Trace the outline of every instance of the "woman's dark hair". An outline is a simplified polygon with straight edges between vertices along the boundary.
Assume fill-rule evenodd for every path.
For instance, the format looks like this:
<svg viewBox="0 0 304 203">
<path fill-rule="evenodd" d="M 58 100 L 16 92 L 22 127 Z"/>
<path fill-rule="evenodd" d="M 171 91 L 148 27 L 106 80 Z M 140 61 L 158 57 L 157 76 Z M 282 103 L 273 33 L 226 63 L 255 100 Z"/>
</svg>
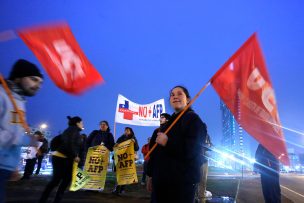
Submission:
<svg viewBox="0 0 304 203">
<path fill-rule="evenodd" d="M 186 98 L 190 100 L 191 98 L 190 94 L 187 88 L 183 86 L 179 85 L 178 85 L 174 87 L 170 90 L 169 95 L 169 99 L 171 96 L 172 91 L 176 88 L 181 88 L 184 93 L 185 93 L 186 97 Z M 191 110 L 193 110 L 191 105 L 188 109 Z"/>
<path fill-rule="evenodd" d="M 125 130 L 129 129 L 131 133 L 131 137 L 134 137 L 135 135 L 133 129 L 129 127 L 125 127 Z"/>
<path fill-rule="evenodd" d="M 101 124 L 101 123 L 105 123 L 106 124 L 108 128 L 107 128 L 106 132 L 110 132 L 110 128 L 108 122 L 105 120 L 101 121 L 100 122 L 100 126 Z"/>
<path fill-rule="evenodd" d="M 82 120 L 80 117 L 76 116 L 75 117 L 67 116 L 68 120 L 68 125 L 71 126 L 77 126 L 77 123 L 81 122 Z"/>
<path fill-rule="evenodd" d="M 170 98 L 171 96 L 172 91 L 176 88 L 181 88 L 185 94 L 188 99 L 191 99 L 191 97 L 187 88 L 183 86 L 179 85 L 178 85 L 174 87 L 170 90 L 169 95 Z"/>
</svg>

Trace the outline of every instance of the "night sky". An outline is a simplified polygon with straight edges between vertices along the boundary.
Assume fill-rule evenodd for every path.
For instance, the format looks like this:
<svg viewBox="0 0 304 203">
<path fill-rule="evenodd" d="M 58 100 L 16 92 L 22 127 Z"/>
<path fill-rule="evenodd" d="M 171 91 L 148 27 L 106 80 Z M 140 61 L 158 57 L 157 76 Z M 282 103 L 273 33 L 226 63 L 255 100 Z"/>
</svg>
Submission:
<svg viewBox="0 0 304 203">
<path fill-rule="evenodd" d="M 286 138 L 289 142 L 288 147 L 303 152 L 304 94 L 303 88 L 304 62 L 303 58 L 304 54 L 304 1 L 299 0 L 289 1 L 241 1 L 203 1 L 199 0 L 187 1 L 176 0 L 172 1 L 149 1 L 135 0 L 121 1 L 105 0 L 88 1 L 48 0 L 42 1 L 0 0 L 0 33 L 9 30 L 14 30 L 30 26 L 60 21 L 64 21 L 69 24 L 77 40 L 87 57 L 105 79 L 105 84 L 94 87 L 80 96 L 70 95 L 57 88 L 46 74 L 43 87 L 37 96 L 28 99 L 27 108 L 27 118 L 30 125 L 37 126 L 45 121 L 54 135 L 65 129 L 67 125 L 66 115 L 77 115 L 83 118 L 85 126 L 84 134 L 99 128 L 99 121 L 108 120 L 113 131 L 115 111 L 118 93 L 139 104 L 148 104 L 164 97 L 168 113 L 172 113 L 169 103 L 169 90 L 176 85 L 184 85 L 189 89 L 192 96 L 196 94 L 229 57 L 240 47 L 253 32 L 257 32 L 275 92 L 282 125 L 303 133 L 301 134 L 284 130 Z M 207 124 L 209 133 L 215 145 L 220 144 L 222 126 L 221 122 L 220 101 L 213 88 L 210 85 L 193 106 L 195 110 Z M 22 58 L 29 60 L 41 67 L 37 59 L 20 38 L 0 41 L 0 72 L 7 76 L 11 66 L 17 59 Z M 147 137 L 151 136 L 155 127 L 144 127 L 132 126 L 141 147 L 146 141 Z M 121 135 L 125 126 L 117 123 L 117 136 Z M 257 144 L 251 139 L 252 147 Z"/>
</svg>

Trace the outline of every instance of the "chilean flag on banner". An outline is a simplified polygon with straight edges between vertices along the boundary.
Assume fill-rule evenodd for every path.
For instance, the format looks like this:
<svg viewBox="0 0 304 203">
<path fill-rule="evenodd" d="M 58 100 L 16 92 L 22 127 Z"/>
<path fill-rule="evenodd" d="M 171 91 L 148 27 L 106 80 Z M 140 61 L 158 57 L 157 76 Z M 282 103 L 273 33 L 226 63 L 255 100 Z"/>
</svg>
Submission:
<svg viewBox="0 0 304 203">
<path fill-rule="evenodd" d="M 222 67 L 211 79 L 211 83 L 222 100 L 230 110 L 240 125 L 261 144 L 283 163 L 287 165 L 289 164 L 289 160 L 286 148 L 285 141 L 279 118 L 274 92 L 269 75 L 267 71 L 262 52 L 255 32 L 244 44 Z"/>
<path fill-rule="evenodd" d="M 65 23 L 58 24 L 35 27 L 18 31 L 18 34 L 25 43 L 33 52 L 47 72 L 50 77 L 58 87 L 71 94 L 79 94 L 96 84 L 101 83 L 104 81 L 102 77 L 99 73 L 89 61 L 81 49 L 71 31 L 70 27 Z"/>
</svg>

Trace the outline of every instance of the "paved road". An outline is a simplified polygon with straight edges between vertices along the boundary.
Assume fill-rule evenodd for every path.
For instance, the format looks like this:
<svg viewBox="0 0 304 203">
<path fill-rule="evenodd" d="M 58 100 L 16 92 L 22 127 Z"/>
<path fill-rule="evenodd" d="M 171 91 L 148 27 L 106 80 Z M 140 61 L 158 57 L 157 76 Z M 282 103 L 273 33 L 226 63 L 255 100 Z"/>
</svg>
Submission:
<svg viewBox="0 0 304 203">
<path fill-rule="evenodd" d="M 281 174 L 280 179 L 281 188 L 282 194 L 291 200 L 296 203 L 303 203 L 304 201 L 304 175 L 288 174 Z"/>
</svg>

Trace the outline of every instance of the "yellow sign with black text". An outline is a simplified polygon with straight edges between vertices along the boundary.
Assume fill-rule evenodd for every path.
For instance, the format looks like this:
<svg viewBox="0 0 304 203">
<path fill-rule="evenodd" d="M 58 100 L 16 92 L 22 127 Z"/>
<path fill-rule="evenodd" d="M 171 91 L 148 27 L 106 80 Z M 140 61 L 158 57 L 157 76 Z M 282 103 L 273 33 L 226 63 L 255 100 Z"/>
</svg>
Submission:
<svg viewBox="0 0 304 203">
<path fill-rule="evenodd" d="M 103 145 L 97 145 L 99 146 L 90 147 L 88 150 L 85 164 L 84 169 L 89 176 L 90 176 L 90 180 L 83 189 L 90 190 L 96 190 L 100 191 L 104 190 L 105 183 L 109 160 L 109 150 Z"/>
<path fill-rule="evenodd" d="M 134 151 L 134 141 L 132 140 L 128 140 L 126 141 L 121 143 L 114 147 L 114 155 L 116 170 L 116 176 L 118 185 L 124 185 L 136 183 L 138 182 L 137 174 L 136 172 L 135 157 L 136 155 Z"/>
<path fill-rule="evenodd" d="M 74 161 L 72 175 L 72 179 L 71 184 L 69 190 L 72 191 L 76 191 L 82 188 L 89 182 L 90 178 L 88 174 L 84 171 L 83 171 L 79 168 L 78 167 L 78 163 Z"/>
</svg>

